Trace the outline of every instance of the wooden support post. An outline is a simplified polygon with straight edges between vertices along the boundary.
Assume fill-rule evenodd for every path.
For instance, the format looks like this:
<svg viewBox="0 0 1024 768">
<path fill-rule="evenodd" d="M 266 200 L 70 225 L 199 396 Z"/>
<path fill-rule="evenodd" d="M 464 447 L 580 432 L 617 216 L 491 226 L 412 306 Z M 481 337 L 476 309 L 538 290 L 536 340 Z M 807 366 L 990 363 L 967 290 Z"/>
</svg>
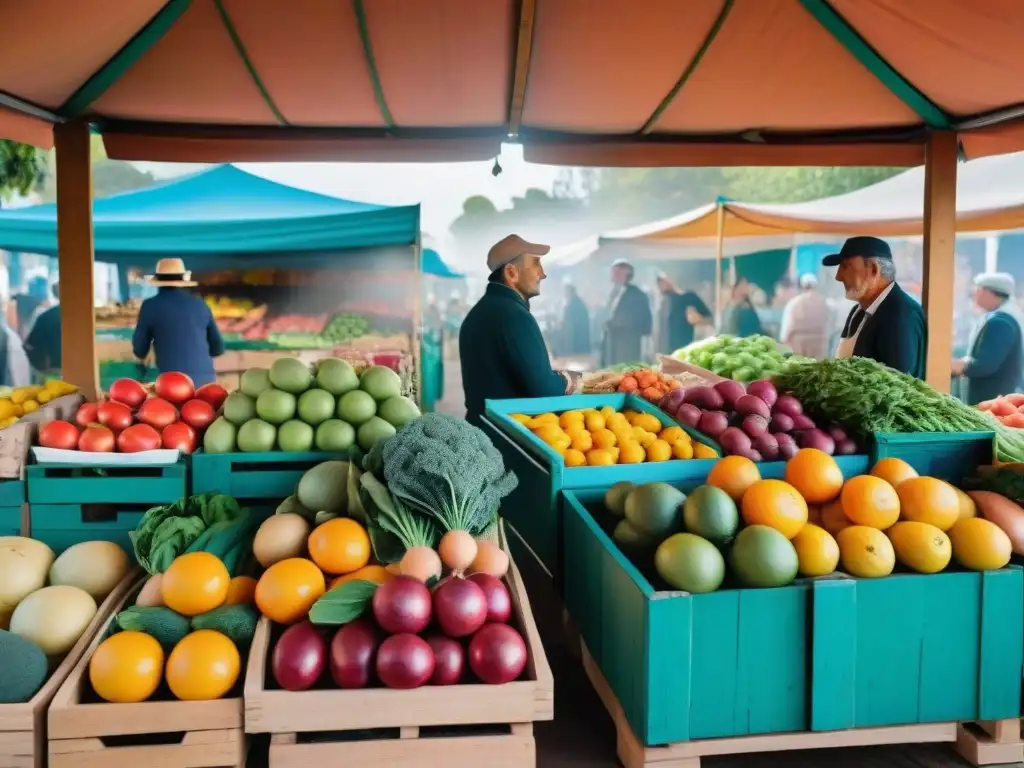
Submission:
<svg viewBox="0 0 1024 768">
<path fill-rule="evenodd" d="M 719 201 L 717 205 L 717 225 L 715 259 L 715 277 L 714 316 L 716 333 L 721 333 L 722 311 L 722 273 L 724 246 L 724 235 L 725 213 L 724 203 Z"/>
<path fill-rule="evenodd" d="M 94 247 L 92 217 L 92 186 L 89 125 L 85 122 L 74 121 L 55 125 L 57 200 L 57 226 L 59 261 L 62 347 L 62 378 L 76 385 L 89 400 L 95 399 L 99 390 L 98 368 L 95 351 L 94 268 Z"/>
<path fill-rule="evenodd" d="M 952 354 L 956 213 L 956 188 L 958 153 L 958 136 L 954 131 L 934 131 L 927 139 L 924 190 L 923 253 L 923 304 L 926 316 L 928 336 L 926 371 L 926 381 L 941 392 L 949 392 L 951 379 L 950 365 Z"/>
</svg>

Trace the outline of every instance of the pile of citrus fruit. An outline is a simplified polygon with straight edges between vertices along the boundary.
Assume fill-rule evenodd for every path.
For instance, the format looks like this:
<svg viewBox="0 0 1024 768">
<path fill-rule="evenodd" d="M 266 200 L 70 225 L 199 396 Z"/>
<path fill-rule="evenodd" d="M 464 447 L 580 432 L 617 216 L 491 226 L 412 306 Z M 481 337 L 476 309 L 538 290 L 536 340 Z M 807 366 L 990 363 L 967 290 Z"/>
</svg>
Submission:
<svg viewBox="0 0 1024 768">
<path fill-rule="evenodd" d="M 562 457 L 566 467 L 605 466 L 697 458 L 701 459 L 718 458 L 718 453 L 714 449 L 694 439 L 681 427 L 673 424 L 665 426 L 654 414 L 629 410 L 617 411 L 609 405 L 601 409 L 570 410 L 560 414 L 548 413 L 532 416 L 514 414 L 510 417 L 527 429 Z"/>
</svg>

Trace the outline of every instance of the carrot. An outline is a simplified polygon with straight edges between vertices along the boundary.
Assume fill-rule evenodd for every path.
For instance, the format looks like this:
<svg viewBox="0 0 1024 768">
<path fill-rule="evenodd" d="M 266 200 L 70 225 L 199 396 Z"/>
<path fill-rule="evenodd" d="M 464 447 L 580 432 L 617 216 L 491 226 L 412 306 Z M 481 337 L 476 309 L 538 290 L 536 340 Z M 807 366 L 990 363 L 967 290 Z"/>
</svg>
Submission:
<svg viewBox="0 0 1024 768">
<path fill-rule="evenodd" d="M 618 392 L 631 392 L 636 391 L 639 387 L 638 380 L 633 376 L 624 376 L 618 387 Z"/>
<path fill-rule="evenodd" d="M 639 386 L 643 389 L 649 388 L 655 384 L 657 380 L 657 376 L 653 371 L 647 370 L 641 370 L 635 373 L 635 377 Z"/>
<path fill-rule="evenodd" d="M 993 405 L 990 412 L 994 415 L 999 416 L 1008 416 L 1016 412 L 1017 408 L 1004 399 L 998 399 Z"/>
<path fill-rule="evenodd" d="M 1005 396 L 1005 400 L 1015 407 L 1019 408 L 1024 405 L 1024 394 L 1020 393 L 1012 393 Z"/>
<path fill-rule="evenodd" d="M 991 410 L 996 401 L 994 400 L 987 400 L 979 403 L 976 406 L 979 410 L 987 412 Z"/>
<path fill-rule="evenodd" d="M 1014 413 L 1003 418 L 1002 423 L 1006 426 L 1019 429 L 1024 428 L 1024 414 L 1015 411 Z"/>
<path fill-rule="evenodd" d="M 650 402 L 656 402 L 660 400 L 663 394 L 660 390 L 653 386 L 649 386 L 642 391 L 641 395 Z"/>
</svg>

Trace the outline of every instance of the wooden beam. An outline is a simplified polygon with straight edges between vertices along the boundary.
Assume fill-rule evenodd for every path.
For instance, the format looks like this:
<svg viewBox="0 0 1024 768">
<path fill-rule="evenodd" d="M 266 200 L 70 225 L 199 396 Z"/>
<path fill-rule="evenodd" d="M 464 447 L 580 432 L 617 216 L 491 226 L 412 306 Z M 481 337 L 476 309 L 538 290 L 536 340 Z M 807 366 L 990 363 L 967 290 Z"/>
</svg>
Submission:
<svg viewBox="0 0 1024 768">
<path fill-rule="evenodd" d="M 714 313 L 715 329 L 717 333 L 721 333 L 722 311 L 722 274 L 724 247 L 725 203 L 721 199 L 717 203 L 717 221 L 715 255 L 715 280 Z"/>
<path fill-rule="evenodd" d="M 955 268 L 956 191 L 958 152 L 958 134 L 950 131 L 937 131 L 930 134 L 927 142 L 925 163 L 923 241 L 923 304 L 926 316 L 928 337 L 926 372 L 926 382 L 943 392 L 950 392 L 953 328 L 954 278 Z"/>
<path fill-rule="evenodd" d="M 61 288 L 62 378 L 78 386 L 87 399 L 95 399 L 99 390 L 98 367 L 95 352 L 94 267 L 94 247 L 92 217 L 92 176 L 90 150 L 91 137 L 88 123 L 80 121 L 71 121 L 55 126 L 57 200 L 57 226 L 59 269 Z"/>
<path fill-rule="evenodd" d="M 522 119 L 531 58 L 536 0 L 521 0 L 518 4 L 518 27 L 515 54 L 513 61 L 513 78 L 511 99 L 508 118 L 508 135 L 512 137 L 518 135 Z"/>
</svg>

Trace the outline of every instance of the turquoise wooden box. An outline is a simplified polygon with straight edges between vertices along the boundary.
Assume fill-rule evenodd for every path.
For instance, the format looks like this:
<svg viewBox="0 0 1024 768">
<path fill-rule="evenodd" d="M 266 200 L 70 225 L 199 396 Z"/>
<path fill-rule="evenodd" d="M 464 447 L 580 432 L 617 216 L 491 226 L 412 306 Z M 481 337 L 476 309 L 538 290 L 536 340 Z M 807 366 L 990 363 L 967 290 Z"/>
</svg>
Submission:
<svg viewBox="0 0 1024 768">
<path fill-rule="evenodd" d="M 182 498 L 186 492 L 186 465 L 183 459 L 173 464 L 160 466 L 130 466 L 114 464 L 98 467 L 80 467 L 64 464 L 34 464 L 27 468 L 27 499 L 30 505 L 45 504 L 79 505 L 83 504 L 152 505 L 172 503 Z"/>
<path fill-rule="evenodd" d="M 191 456 L 191 490 L 193 494 L 216 491 L 230 495 L 245 503 L 255 511 L 262 511 L 264 507 L 269 507 L 271 512 L 283 500 L 294 493 L 303 474 L 312 467 L 323 462 L 337 459 L 348 460 L 348 454 L 313 452 L 289 453 L 277 451 L 273 452 L 210 454 L 200 451 Z"/>
<path fill-rule="evenodd" d="M 873 437 L 872 463 L 882 458 L 891 457 L 900 458 L 912 466 L 919 474 L 937 477 L 957 485 L 978 466 L 993 464 L 995 432 L 983 432 L 906 434 L 898 433 L 875 433 Z"/>
<path fill-rule="evenodd" d="M 110 541 L 119 544 L 129 555 L 134 563 L 135 558 L 129 533 L 136 528 L 146 510 L 155 505 L 87 504 L 47 504 L 43 505 L 30 505 L 29 512 L 31 537 L 45 543 L 58 554 L 73 545 L 85 541 Z"/>
<path fill-rule="evenodd" d="M 0 481 L 0 536 L 20 535 L 22 531 L 22 512 L 25 501 L 25 481 L 13 480 Z"/>
</svg>

